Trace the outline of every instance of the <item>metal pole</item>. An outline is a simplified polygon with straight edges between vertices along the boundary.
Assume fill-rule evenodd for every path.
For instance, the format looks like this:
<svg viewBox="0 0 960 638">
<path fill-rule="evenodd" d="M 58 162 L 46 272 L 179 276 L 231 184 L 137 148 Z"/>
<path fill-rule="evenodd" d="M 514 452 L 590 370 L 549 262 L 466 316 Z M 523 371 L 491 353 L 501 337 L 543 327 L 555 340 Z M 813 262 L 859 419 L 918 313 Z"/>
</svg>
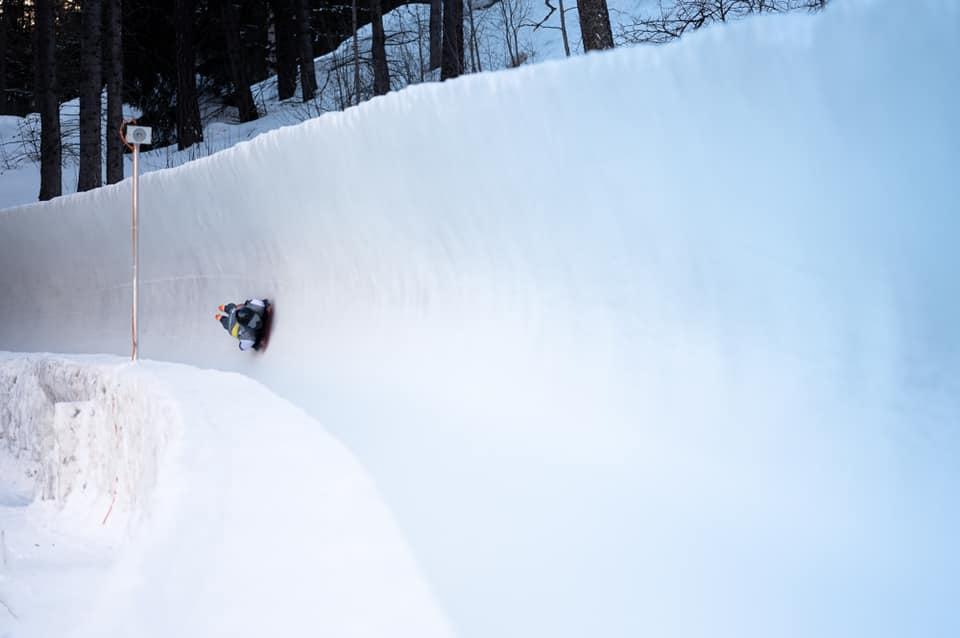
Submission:
<svg viewBox="0 0 960 638">
<path fill-rule="evenodd" d="M 132 360 L 136 361 L 138 357 L 138 230 L 137 226 L 138 216 L 138 158 L 140 145 L 135 143 L 133 152 L 132 215 L 133 270 L 132 330 Z"/>
</svg>

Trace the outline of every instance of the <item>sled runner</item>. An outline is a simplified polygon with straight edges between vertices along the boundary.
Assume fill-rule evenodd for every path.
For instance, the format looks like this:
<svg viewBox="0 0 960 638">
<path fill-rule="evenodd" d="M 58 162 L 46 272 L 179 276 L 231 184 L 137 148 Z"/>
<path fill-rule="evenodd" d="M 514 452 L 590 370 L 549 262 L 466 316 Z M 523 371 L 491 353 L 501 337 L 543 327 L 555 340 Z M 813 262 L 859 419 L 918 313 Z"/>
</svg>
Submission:
<svg viewBox="0 0 960 638">
<path fill-rule="evenodd" d="M 253 348 L 259 352 L 265 351 L 268 345 L 272 325 L 273 307 L 274 304 L 270 301 L 264 298 L 265 309 L 262 327 L 260 331 L 259 337 Z"/>
</svg>

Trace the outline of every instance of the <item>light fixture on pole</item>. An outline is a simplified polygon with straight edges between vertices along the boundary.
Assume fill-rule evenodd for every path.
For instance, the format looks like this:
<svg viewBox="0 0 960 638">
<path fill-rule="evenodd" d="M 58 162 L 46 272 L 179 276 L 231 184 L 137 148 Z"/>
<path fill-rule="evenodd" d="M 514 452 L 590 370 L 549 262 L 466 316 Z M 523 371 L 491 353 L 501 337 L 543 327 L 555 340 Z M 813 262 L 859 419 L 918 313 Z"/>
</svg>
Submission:
<svg viewBox="0 0 960 638">
<path fill-rule="evenodd" d="M 151 144 L 152 138 L 152 128 L 142 126 L 135 126 L 137 120 L 131 119 L 123 122 L 120 133 L 122 139 L 127 147 L 131 149 L 133 154 L 132 183 L 132 228 L 133 264 L 132 333 L 132 352 L 131 359 L 135 361 L 138 357 L 138 228 L 137 223 L 139 194 L 138 189 L 139 167 L 139 150 L 141 144 Z M 124 133 L 124 124 L 127 128 Z"/>
</svg>

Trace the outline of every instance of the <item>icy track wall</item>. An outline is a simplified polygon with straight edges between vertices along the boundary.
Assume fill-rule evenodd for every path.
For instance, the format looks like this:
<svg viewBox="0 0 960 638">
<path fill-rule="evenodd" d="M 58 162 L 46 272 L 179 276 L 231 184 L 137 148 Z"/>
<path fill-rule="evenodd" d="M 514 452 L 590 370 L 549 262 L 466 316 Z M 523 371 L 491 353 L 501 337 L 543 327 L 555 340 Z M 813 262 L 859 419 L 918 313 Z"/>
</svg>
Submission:
<svg viewBox="0 0 960 638">
<path fill-rule="evenodd" d="M 628 50 L 414 88 L 262 137 L 205 160 L 143 178 L 141 205 L 141 355 L 244 372 L 317 416 L 369 467 L 457 630 L 464 636 L 939 636 L 960 633 L 960 614 L 951 601 L 960 564 L 956 499 L 960 380 L 958 259 L 960 127 L 955 116 L 960 82 L 960 10 L 953 2 L 882 3 L 837 0 L 826 13 L 753 20 L 692 35 L 676 45 Z M 0 348 L 32 351 L 129 352 L 129 181 L 118 186 L 0 214 Z M 273 297 L 277 308 L 272 342 L 266 355 L 240 354 L 213 318 L 217 303 L 255 295 Z"/>
<path fill-rule="evenodd" d="M 103 523 L 113 516 L 116 529 L 116 519 L 145 512 L 144 500 L 148 498 L 157 479 L 159 460 L 169 434 L 177 431 L 180 420 L 172 402 L 148 384 L 141 384 L 137 375 L 117 376 L 109 367 L 49 358 L 0 357 L 0 464 L 6 498 L 26 503 L 36 499 L 56 502 L 60 508 L 72 507 L 89 524 Z"/>
</svg>

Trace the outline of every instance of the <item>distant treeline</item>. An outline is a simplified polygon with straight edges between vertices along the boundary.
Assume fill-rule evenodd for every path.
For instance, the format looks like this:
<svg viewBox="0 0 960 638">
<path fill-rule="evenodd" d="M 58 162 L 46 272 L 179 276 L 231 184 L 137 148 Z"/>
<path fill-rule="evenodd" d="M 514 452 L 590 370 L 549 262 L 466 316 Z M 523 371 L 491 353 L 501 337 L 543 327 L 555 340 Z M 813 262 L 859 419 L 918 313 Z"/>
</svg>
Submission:
<svg viewBox="0 0 960 638">
<path fill-rule="evenodd" d="M 515 66 L 527 60 L 515 37 L 520 28 L 540 28 L 557 11 L 561 29 L 566 55 L 572 54 L 565 13 L 576 10 L 583 38 L 573 45 L 583 51 L 612 48 L 616 42 L 664 42 L 711 23 L 731 20 L 748 14 L 822 8 L 828 0 L 662 0 L 651 15 L 641 15 L 613 34 L 606 0 L 545 0 L 545 18 L 538 23 L 518 18 L 530 12 L 516 9 L 527 0 L 314 0 L 0 0 L 0 114 L 40 113 L 41 200 L 60 195 L 61 161 L 60 104 L 79 97 L 79 191 L 102 185 L 104 156 L 108 184 L 121 180 L 123 147 L 117 134 L 123 103 L 137 107 L 154 130 L 154 144 L 187 148 L 203 139 L 200 95 L 214 95 L 225 106 L 235 108 L 238 121 L 251 121 L 260 116 L 250 86 L 276 74 L 279 100 L 299 97 L 307 103 L 317 92 L 314 58 L 335 50 L 363 26 L 372 25 L 367 58 L 361 61 L 358 47 L 354 44 L 351 104 L 391 90 L 383 15 L 403 4 L 430 5 L 422 66 L 446 79 L 480 69 L 473 13 L 500 5 L 506 31 L 507 66 Z M 371 70 L 372 83 L 360 85 L 360 64 Z M 105 119 L 101 99 L 105 88 L 107 96 Z"/>
</svg>

